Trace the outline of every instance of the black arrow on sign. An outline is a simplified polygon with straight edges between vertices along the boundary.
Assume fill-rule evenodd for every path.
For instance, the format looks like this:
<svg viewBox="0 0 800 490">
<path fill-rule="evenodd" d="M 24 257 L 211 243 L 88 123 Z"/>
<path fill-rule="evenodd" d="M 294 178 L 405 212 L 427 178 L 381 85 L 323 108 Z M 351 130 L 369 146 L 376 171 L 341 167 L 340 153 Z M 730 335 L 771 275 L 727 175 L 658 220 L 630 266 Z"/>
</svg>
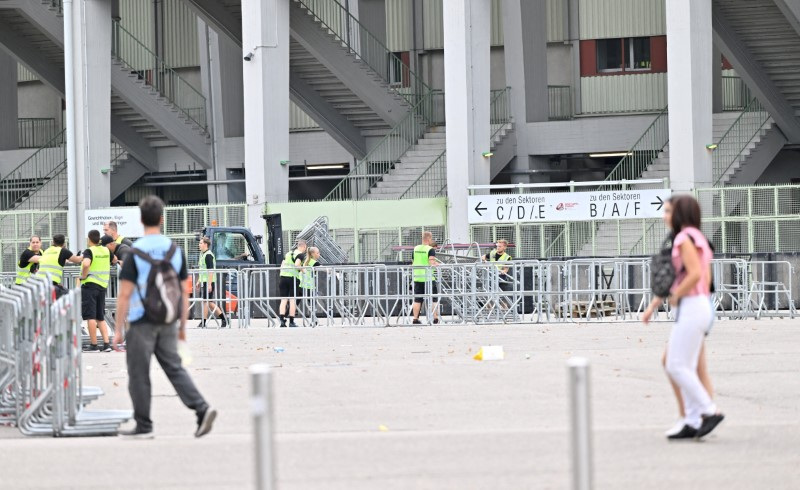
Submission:
<svg viewBox="0 0 800 490">
<path fill-rule="evenodd" d="M 479 202 L 474 209 L 479 216 L 482 216 L 482 213 L 479 211 L 484 211 L 488 209 L 489 208 L 484 207 L 480 207 L 482 203 L 483 202 Z"/>
<path fill-rule="evenodd" d="M 661 209 L 663 206 L 664 202 L 660 196 L 657 196 L 658 201 L 654 202 L 651 202 L 652 205 L 657 206 L 657 211 Z"/>
</svg>

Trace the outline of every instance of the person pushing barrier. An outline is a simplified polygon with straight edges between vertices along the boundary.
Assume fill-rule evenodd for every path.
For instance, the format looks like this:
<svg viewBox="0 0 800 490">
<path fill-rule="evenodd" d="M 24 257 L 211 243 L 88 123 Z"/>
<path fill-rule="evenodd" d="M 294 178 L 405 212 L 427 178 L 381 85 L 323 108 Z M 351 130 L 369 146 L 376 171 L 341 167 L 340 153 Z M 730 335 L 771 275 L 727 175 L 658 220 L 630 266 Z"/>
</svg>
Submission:
<svg viewBox="0 0 800 490">
<path fill-rule="evenodd" d="M 199 287 L 201 298 L 205 300 L 212 300 L 216 298 L 217 289 L 215 286 L 215 274 L 213 271 L 216 267 L 216 262 L 214 254 L 210 251 L 211 241 L 208 237 L 202 237 L 198 245 L 201 254 L 198 263 L 199 275 L 197 285 Z M 202 306 L 203 312 L 201 321 L 197 328 L 205 328 L 208 316 L 209 304 L 212 312 L 221 322 L 221 328 L 227 327 L 227 318 L 224 312 L 216 303 L 204 301 Z"/>
<path fill-rule="evenodd" d="M 296 299 L 299 293 L 298 288 L 300 277 L 299 270 L 306 258 L 307 244 L 305 240 L 300 239 L 297 243 L 297 247 L 294 251 L 287 252 L 281 264 L 279 283 L 279 292 L 281 299 L 279 307 L 280 323 L 280 327 L 286 327 L 286 315 L 288 306 L 289 327 L 298 327 L 295 322 L 296 306 Z"/>
<path fill-rule="evenodd" d="M 415 246 L 412 259 L 412 273 L 414 292 L 415 297 L 412 308 L 413 324 L 421 324 L 419 317 L 422 304 L 424 300 L 423 296 L 426 291 L 426 284 L 430 282 L 432 295 L 438 294 L 438 290 L 434 268 L 438 263 L 436 256 L 435 250 L 432 245 L 433 241 L 432 233 L 426 230 L 422 235 L 422 244 Z M 439 321 L 437 308 L 439 303 L 434 299 L 431 310 L 428 314 L 433 314 L 433 323 L 438 325 Z"/>
<path fill-rule="evenodd" d="M 510 291 L 512 288 L 512 279 L 508 274 L 510 268 L 507 262 L 511 262 L 512 258 L 507 252 L 508 241 L 504 239 L 501 239 L 496 242 L 496 248 L 481 258 L 485 261 L 492 262 L 501 262 L 495 265 L 499 273 L 499 288 L 503 291 Z"/>
</svg>

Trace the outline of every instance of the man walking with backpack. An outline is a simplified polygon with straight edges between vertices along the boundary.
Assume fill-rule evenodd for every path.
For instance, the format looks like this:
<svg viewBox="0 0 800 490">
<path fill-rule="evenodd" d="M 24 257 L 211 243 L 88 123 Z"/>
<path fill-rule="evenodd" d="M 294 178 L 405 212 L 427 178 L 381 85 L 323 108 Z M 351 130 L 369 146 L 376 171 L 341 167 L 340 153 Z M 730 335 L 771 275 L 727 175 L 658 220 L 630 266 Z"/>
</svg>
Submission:
<svg viewBox="0 0 800 490">
<path fill-rule="evenodd" d="M 140 203 L 141 220 L 144 227 L 144 236 L 135 242 L 120 274 L 120 285 L 117 302 L 117 322 L 114 342 L 116 348 L 122 341 L 122 319 L 126 318 L 129 323 L 127 338 L 127 365 L 129 377 L 129 392 L 133 404 L 136 427 L 124 435 L 139 438 L 151 438 L 153 427 L 150 417 L 151 387 L 149 374 L 151 357 L 153 353 L 184 404 L 198 415 L 195 437 L 200 437 L 210 432 L 217 413 L 204 399 L 183 367 L 177 349 L 178 340 L 185 341 L 185 330 L 188 314 L 188 294 L 181 286 L 188 276 L 186 261 L 182 251 L 168 238 L 160 233 L 164 204 L 157 196 L 147 196 Z"/>
</svg>

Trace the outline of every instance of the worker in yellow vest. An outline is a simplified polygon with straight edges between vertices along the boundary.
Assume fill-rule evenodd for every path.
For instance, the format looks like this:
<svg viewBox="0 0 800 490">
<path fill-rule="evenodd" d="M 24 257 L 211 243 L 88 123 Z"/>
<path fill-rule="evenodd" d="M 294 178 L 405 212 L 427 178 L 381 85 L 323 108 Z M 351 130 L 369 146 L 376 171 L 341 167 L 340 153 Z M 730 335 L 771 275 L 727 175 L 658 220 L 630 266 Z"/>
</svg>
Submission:
<svg viewBox="0 0 800 490">
<path fill-rule="evenodd" d="M 65 247 L 65 236 L 62 234 L 57 234 L 53 236 L 51 246 L 46 249 L 39 260 L 39 272 L 48 274 L 56 290 L 56 297 L 59 297 L 66 293 L 67 289 L 63 286 L 63 271 L 64 267 L 67 263 L 78 264 L 82 264 L 82 258 L 73 254 L 70 250 Z"/>
<path fill-rule="evenodd" d="M 38 270 L 38 264 L 42 254 L 41 247 L 41 240 L 39 236 L 35 235 L 30 238 L 28 249 L 27 248 L 23 251 L 17 264 L 15 284 L 22 284 L 33 274 Z"/>
<path fill-rule="evenodd" d="M 109 340 L 108 330 L 105 320 L 105 299 L 110 277 L 111 257 L 110 251 L 100 244 L 100 234 L 98 230 L 91 230 L 88 234 L 89 247 L 83 253 L 82 269 L 80 278 L 81 282 L 82 318 L 87 322 L 90 340 L 90 347 L 88 352 L 112 352 Z M 96 334 L 99 327 L 104 344 L 102 348 L 98 347 Z"/>
<path fill-rule="evenodd" d="M 293 250 L 286 253 L 281 264 L 279 283 L 279 295 L 282 298 L 279 305 L 280 327 L 286 327 L 286 322 L 287 304 L 288 308 L 289 327 L 298 327 L 294 320 L 296 312 L 296 299 L 300 293 L 298 289 L 300 276 L 299 272 L 302 265 L 306 258 L 307 244 L 305 240 L 300 239 L 297 243 L 297 247 Z"/>
<path fill-rule="evenodd" d="M 510 268 L 507 262 L 511 262 L 512 258 L 507 252 L 508 243 L 506 239 L 501 239 L 496 242 L 496 248 L 482 257 L 483 261 L 494 262 L 500 262 L 494 266 L 499 270 L 499 286 L 502 291 L 510 291 L 512 287 L 512 280 L 508 273 Z"/>
<path fill-rule="evenodd" d="M 213 272 L 216 268 L 215 255 L 210 251 L 211 241 L 208 237 L 202 237 L 198 245 L 200 253 L 198 268 L 200 272 L 197 283 L 198 288 L 200 291 L 200 297 L 204 300 L 211 300 L 216 299 L 218 291 L 215 281 L 215 272 Z M 202 318 L 198 328 L 205 328 L 208 315 L 208 310 L 210 306 L 215 317 L 221 320 L 221 328 L 227 328 L 227 319 L 223 311 L 218 305 L 213 302 L 204 302 L 202 309 L 203 311 Z"/>
<path fill-rule="evenodd" d="M 435 250 L 433 246 L 432 232 L 426 231 L 422 235 L 422 244 L 416 246 L 413 251 L 412 266 L 412 274 L 414 290 L 414 302 L 412 308 L 413 319 L 412 324 L 421 324 L 419 317 L 422 304 L 424 300 L 423 296 L 426 292 L 426 285 L 430 282 L 431 294 L 438 295 L 438 289 L 436 279 L 435 267 L 438 263 L 438 259 L 435 256 Z M 434 298 L 432 305 L 433 324 L 439 323 L 438 310 L 438 300 Z"/>
</svg>

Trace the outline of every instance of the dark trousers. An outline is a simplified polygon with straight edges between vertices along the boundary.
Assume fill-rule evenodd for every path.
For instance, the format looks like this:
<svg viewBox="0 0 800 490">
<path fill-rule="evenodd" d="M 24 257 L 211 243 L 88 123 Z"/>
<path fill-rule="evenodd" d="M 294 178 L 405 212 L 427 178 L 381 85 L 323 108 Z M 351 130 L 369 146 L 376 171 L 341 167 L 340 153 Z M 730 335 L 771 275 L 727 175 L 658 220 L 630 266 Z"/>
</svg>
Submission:
<svg viewBox="0 0 800 490">
<path fill-rule="evenodd" d="M 178 329 L 177 324 L 168 325 L 164 324 L 159 325 L 140 321 L 129 328 L 126 336 L 127 364 L 129 379 L 129 390 L 134 410 L 134 419 L 141 430 L 151 430 L 153 424 L 150 418 L 151 398 L 150 363 L 153 353 L 183 403 L 199 415 L 205 412 L 208 405 L 195 386 L 187 371 L 182 367 L 180 357 L 177 352 Z"/>
</svg>

